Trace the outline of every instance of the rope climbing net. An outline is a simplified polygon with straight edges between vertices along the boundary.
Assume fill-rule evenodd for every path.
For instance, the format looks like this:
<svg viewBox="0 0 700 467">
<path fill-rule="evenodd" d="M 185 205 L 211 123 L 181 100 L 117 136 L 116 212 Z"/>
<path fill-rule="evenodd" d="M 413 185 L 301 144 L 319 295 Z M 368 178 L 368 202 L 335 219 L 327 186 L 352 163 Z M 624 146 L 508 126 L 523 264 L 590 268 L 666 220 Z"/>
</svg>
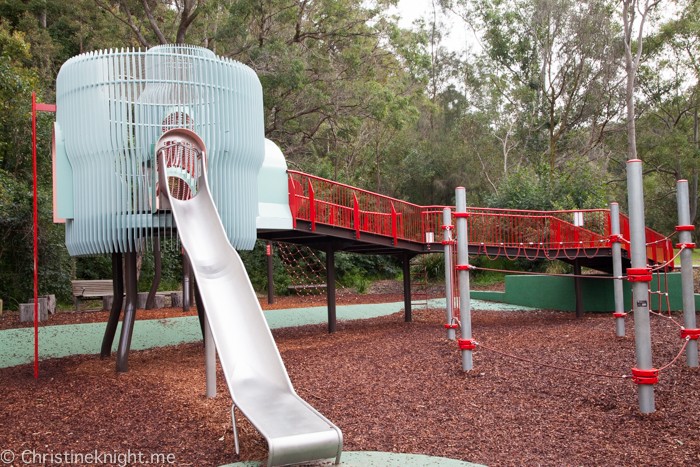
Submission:
<svg viewBox="0 0 700 467">
<path fill-rule="evenodd" d="M 290 243 L 277 242 L 277 247 L 284 265 L 292 284 L 288 287 L 294 293 L 303 298 L 310 298 L 316 296 L 325 294 L 327 287 L 327 268 L 313 250 L 309 247 Z M 336 281 L 336 293 L 339 298 L 348 298 L 353 296 L 351 290 Z"/>
</svg>

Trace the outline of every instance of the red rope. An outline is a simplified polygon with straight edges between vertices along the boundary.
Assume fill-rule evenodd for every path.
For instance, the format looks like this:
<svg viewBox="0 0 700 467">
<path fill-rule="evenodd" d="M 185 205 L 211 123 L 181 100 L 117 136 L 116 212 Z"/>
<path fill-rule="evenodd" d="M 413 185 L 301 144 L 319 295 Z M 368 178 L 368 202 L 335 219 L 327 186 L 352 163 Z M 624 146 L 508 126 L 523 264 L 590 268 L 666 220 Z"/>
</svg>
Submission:
<svg viewBox="0 0 700 467">
<path fill-rule="evenodd" d="M 682 325 L 673 319 L 673 317 L 669 315 L 669 316 L 664 315 L 659 312 L 656 312 L 650 309 L 649 311 L 650 313 L 658 316 L 664 318 L 671 320 L 672 322 L 681 328 L 683 328 L 683 325 Z"/>
<path fill-rule="evenodd" d="M 580 245 L 580 243 L 577 247 L 577 249 L 576 253 L 573 257 L 569 257 L 566 251 L 566 249 L 564 249 L 564 253 L 565 257 L 571 261 L 572 261 L 579 257 Z"/>
<path fill-rule="evenodd" d="M 504 244 L 503 246 L 504 254 L 505 256 L 508 260 L 513 261 L 517 259 L 520 252 L 521 245 L 519 245 L 515 255 L 513 258 L 509 257 L 507 251 L 507 249 Z"/>
<path fill-rule="evenodd" d="M 667 268 L 680 254 L 686 247 L 682 246 L 680 249 L 670 260 L 655 267 L 652 267 L 651 270 L 653 272 L 663 269 Z"/>
<path fill-rule="evenodd" d="M 594 376 L 611 378 L 620 379 L 625 379 L 629 377 L 626 375 L 621 375 L 623 376 L 591 372 L 583 370 L 579 370 L 548 364 L 541 362 L 521 357 L 511 354 L 494 349 L 477 342 L 477 346 L 483 347 L 484 349 L 515 359 L 526 362 L 559 370 L 588 375 Z"/>
<path fill-rule="evenodd" d="M 560 242 L 557 246 L 557 251 L 553 258 L 550 258 L 547 252 L 549 249 L 543 247 L 543 249 L 546 259 L 551 260 L 549 261 L 555 260 L 558 258 L 557 257 L 559 254 L 560 253 L 562 244 Z"/>
<path fill-rule="evenodd" d="M 666 369 L 675 363 L 682 354 L 686 347 L 688 342 L 689 342 L 689 338 L 686 338 L 685 342 L 681 349 L 674 359 L 666 365 L 658 369 L 659 373 L 660 372 Z"/>
<path fill-rule="evenodd" d="M 647 243 L 645 244 L 648 246 L 664 242 L 668 240 L 677 234 L 679 232 L 674 232 L 667 236 L 662 239 Z M 630 242 L 628 241 L 627 241 L 628 243 Z"/>
<path fill-rule="evenodd" d="M 541 243 L 538 243 L 537 246 L 534 257 L 532 258 L 530 258 L 527 254 L 526 248 L 523 248 L 523 253 L 526 259 L 530 261 L 535 261 L 533 260 L 537 259 L 537 255 L 538 255 Z"/>
<path fill-rule="evenodd" d="M 483 247 L 484 254 L 489 260 L 494 261 L 499 257 L 501 247 L 499 245 L 499 248 L 495 256 L 492 258 L 488 255 L 486 247 L 484 243 L 483 242 L 480 244 L 480 248 Z"/>
<path fill-rule="evenodd" d="M 600 249 L 600 244 L 596 247 L 596 251 L 592 256 L 588 256 L 586 252 L 586 248 L 584 246 L 583 252 L 585 257 L 589 259 L 592 259 L 596 257 Z"/>
</svg>

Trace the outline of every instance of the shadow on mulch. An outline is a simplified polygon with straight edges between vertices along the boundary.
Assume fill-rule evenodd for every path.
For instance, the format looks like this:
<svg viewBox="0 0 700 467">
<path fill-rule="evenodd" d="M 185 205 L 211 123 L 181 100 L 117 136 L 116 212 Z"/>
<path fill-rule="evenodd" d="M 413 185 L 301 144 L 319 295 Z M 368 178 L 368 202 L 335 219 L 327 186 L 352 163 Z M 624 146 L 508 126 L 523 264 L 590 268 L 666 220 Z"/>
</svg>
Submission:
<svg viewBox="0 0 700 467">
<path fill-rule="evenodd" d="M 656 388 L 656 413 L 645 417 L 637 411 L 636 386 L 629 380 L 601 378 L 560 371 L 514 360 L 479 348 L 474 353 L 475 370 L 465 374 L 460 368 L 460 354 L 454 342 L 445 340 L 442 311 L 414 311 L 414 322 L 404 324 L 402 313 L 368 320 L 338 323 L 338 333 L 327 335 L 324 324 L 272 331 L 297 392 L 343 430 L 345 449 L 416 453 L 460 459 L 494 466 L 567 465 L 599 466 L 606 465 L 700 465 L 698 369 L 687 369 L 681 360 L 662 374 Z M 0 449 L 79 452 L 106 451 L 174 454 L 178 465 L 215 466 L 240 460 L 265 459 L 266 443 L 253 427 L 240 416 L 241 456 L 234 455 L 228 390 L 219 369 L 218 398 L 204 399 L 204 353 L 201 344 L 186 345 L 131 353 L 131 371 L 123 376 L 114 374 L 114 358 L 102 362 L 97 356 L 78 356 L 42 362 L 40 378 L 34 381 L 31 364 L 0 370 L 3 403 L 0 407 Z M 634 365 L 633 337 L 616 338 L 610 314 L 589 314 L 577 321 L 571 313 L 474 311 L 473 322 L 474 335 L 482 344 L 551 364 L 617 375 L 627 374 Z M 677 327 L 668 321 L 652 317 L 652 339 L 655 364 L 660 367 L 676 355 L 681 346 Z M 627 319 L 628 336 L 633 335 L 633 320 Z"/>
</svg>

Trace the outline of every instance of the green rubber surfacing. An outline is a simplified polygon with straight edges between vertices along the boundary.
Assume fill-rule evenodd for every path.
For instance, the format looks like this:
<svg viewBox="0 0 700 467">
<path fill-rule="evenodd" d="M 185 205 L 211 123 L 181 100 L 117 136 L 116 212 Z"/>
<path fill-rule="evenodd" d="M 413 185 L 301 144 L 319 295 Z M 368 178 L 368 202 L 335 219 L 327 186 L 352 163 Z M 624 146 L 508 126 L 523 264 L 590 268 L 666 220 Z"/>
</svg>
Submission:
<svg viewBox="0 0 700 467">
<path fill-rule="evenodd" d="M 413 454 L 378 452 L 363 452 L 349 451 L 342 453 L 340 466 L 345 467 L 485 467 L 485 466 L 453 459 Z M 265 467 L 265 462 L 249 461 L 239 463 L 229 464 L 220 467 Z M 332 460 L 330 461 L 301 464 L 297 467 L 314 466 L 318 466 L 329 467 L 335 465 Z"/>
<path fill-rule="evenodd" d="M 39 352 L 40 360 L 84 354 L 99 354 L 106 322 L 69 325 L 43 326 L 39 328 Z M 201 341 L 202 337 L 197 316 L 189 316 L 154 320 L 140 320 L 135 323 L 131 346 L 131 350 L 142 350 Z M 34 328 L 29 328 L 0 330 L 0 369 L 34 362 Z M 306 308 L 269 310 L 264 312 L 270 329 L 327 323 L 327 307 L 321 306 Z M 337 321 L 366 319 L 389 315 L 401 311 L 404 307 L 403 302 L 381 304 L 345 305 L 337 307 Z M 473 300 L 471 304 L 473 309 L 510 311 L 531 309 L 521 306 Z M 445 299 L 433 299 L 428 302 L 431 308 L 445 308 Z M 116 352 L 118 337 L 114 342 L 112 350 Z M 121 322 L 115 335 L 120 336 Z"/>
</svg>

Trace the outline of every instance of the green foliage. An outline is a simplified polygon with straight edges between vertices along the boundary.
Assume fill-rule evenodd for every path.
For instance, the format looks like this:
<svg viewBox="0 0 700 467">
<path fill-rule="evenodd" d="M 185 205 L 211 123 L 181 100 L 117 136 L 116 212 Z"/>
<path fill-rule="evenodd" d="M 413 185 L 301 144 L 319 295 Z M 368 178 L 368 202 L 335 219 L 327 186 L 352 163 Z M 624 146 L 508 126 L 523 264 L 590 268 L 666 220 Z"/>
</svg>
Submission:
<svg viewBox="0 0 700 467">
<path fill-rule="evenodd" d="M 37 84 L 36 73 L 25 65 L 30 61 L 29 48 L 22 33 L 10 30 L 4 19 L 0 24 L 0 116 L 0 229 L 2 236 L 0 243 L 0 296 L 10 308 L 16 308 L 18 303 L 26 303 L 33 295 L 33 213 L 31 131 L 31 91 Z M 38 145 L 37 152 L 38 174 L 38 254 L 39 294 L 56 294 L 58 300 L 65 302 L 70 300 L 70 279 L 73 270 L 72 263 L 63 244 L 63 226 L 53 224 L 50 178 L 50 165 L 47 148 L 50 143 L 50 129 L 47 118 L 43 117 L 38 120 Z"/>
<path fill-rule="evenodd" d="M 26 303 L 33 295 L 33 254 L 32 195 L 31 186 L 20 182 L 0 168 L 0 229 L 2 236 L 0 243 L 0 298 L 12 309 L 16 309 L 19 303 Z M 70 280 L 73 269 L 72 263 L 63 244 L 64 238 L 63 226 L 52 223 L 51 202 L 50 194 L 41 188 L 38 199 L 38 212 L 39 216 L 38 235 L 39 294 L 55 294 L 60 302 L 69 302 L 71 298 Z"/>
<path fill-rule="evenodd" d="M 258 240 L 255 245 L 254 249 L 249 251 L 240 251 L 239 254 L 243 262 L 254 289 L 258 292 L 267 292 L 267 265 L 266 242 Z M 289 294 L 288 286 L 292 284 L 281 258 L 277 252 L 273 256 L 273 271 L 274 293 L 281 296 Z"/>
<path fill-rule="evenodd" d="M 489 207 L 525 210 L 565 210 L 606 208 L 605 193 L 600 176 L 589 164 L 572 162 L 567 164 L 566 169 L 552 173 L 548 165 L 542 164 L 538 165 L 533 168 L 523 168 L 513 172 L 502 180 L 498 193 L 491 197 L 488 201 Z"/>
<path fill-rule="evenodd" d="M 173 239 L 169 239 L 162 240 L 161 251 L 161 278 L 159 290 L 162 291 L 178 290 L 182 288 L 182 256 L 180 248 Z M 138 286 L 138 291 L 143 292 L 150 291 L 152 284 L 155 271 L 155 265 L 153 251 L 149 250 L 144 253 L 142 260 Z"/>
<path fill-rule="evenodd" d="M 280 145 L 291 167 L 423 205 L 454 203 L 454 187 L 465 186 L 469 205 L 542 210 L 602 208 L 608 198 L 626 206 L 625 165 L 627 139 L 625 134 L 621 34 L 615 2 L 604 0 L 542 2 L 534 0 L 445 0 L 438 2 L 471 23 L 482 45 L 477 51 L 449 51 L 445 47 L 446 30 L 440 19 L 440 11 L 404 30 L 388 12 L 395 1 L 325 0 L 306 2 L 287 0 L 249 0 L 198 2 L 189 13 L 183 11 L 183 2 L 144 2 L 137 0 L 0 0 L 0 226 L 4 235 L 0 249 L 0 296 L 10 304 L 26 300 L 31 292 L 31 91 L 43 102 L 54 101 L 56 74 L 65 59 L 91 50 L 152 45 L 176 41 L 200 45 L 254 68 L 264 88 L 265 135 Z M 637 145 L 645 166 L 647 225 L 668 233 L 675 224 L 675 179 L 690 179 L 693 218 L 697 209 L 700 152 L 694 130 L 700 100 L 698 90 L 699 2 L 683 0 L 678 3 L 679 14 L 664 22 L 648 41 L 638 79 Z M 75 269 L 79 278 L 111 278 L 111 258 L 81 258 L 71 263 L 63 245 L 63 227 L 51 223 L 51 114 L 38 114 L 39 235 L 41 291 L 53 291 L 68 301 L 68 280 Z M 338 281 L 363 291 L 374 278 L 402 276 L 398 258 L 336 254 Z M 252 252 L 240 252 L 257 291 L 266 290 L 265 248 L 260 241 Z M 162 289 L 180 287 L 181 256 L 164 248 Z M 277 254 L 274 261 L 275 293 L 286 294 L 289 279 Z M 153 273 L 153 257 L 147 253 L 143 258 L 139 290 L 148 290 Z M 426 259 L 429 278 L 443 278 L 440 254 Z M 498 274 L 475 274 L 475 280 L 494 281 Z"/>
</svg>

